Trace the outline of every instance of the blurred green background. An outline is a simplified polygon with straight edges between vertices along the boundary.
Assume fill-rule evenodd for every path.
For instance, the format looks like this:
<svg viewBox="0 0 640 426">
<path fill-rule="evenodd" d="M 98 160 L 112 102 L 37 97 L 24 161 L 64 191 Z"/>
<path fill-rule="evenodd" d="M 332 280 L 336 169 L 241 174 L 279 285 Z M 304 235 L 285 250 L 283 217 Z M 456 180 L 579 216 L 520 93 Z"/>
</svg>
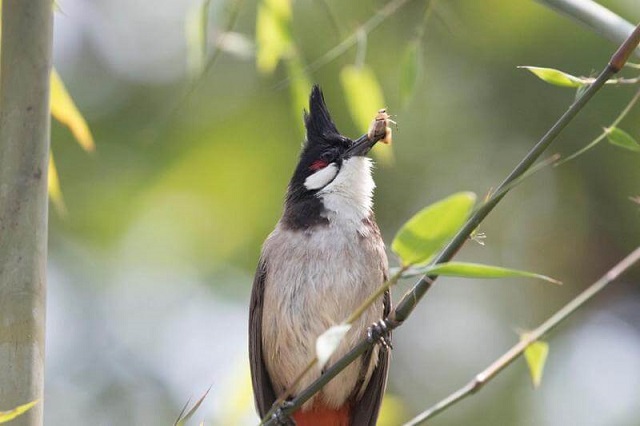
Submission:
<svg viewBox="0 0 640 426">
<path fill-rule="evenodd" d="M 91 156 L 79 148 L 66 128 L 53 122 L 52 144 L 68 214 L 51 213 L 45 412 L 47 425 L 171 425 L 184 403 L 213 387 L 194 420 L 220 425 L 256 424 L 249 384 L 246 327 L 250 287 L 261 244 L 280 216 L 283 196 L 302 141 L 300 96 L 292 96 L 289 68 L 281 63 L 271 74 L 257 71 L 255 57 L 256 1 L 210 1 L 208 43 L 211 52 L 235 9 L 239 17 L 215 64 L 196 81 L 190 79 L 188 62 L 195 48 L 187 36 L 200 1 L 61 0 L 55 23 L 54 63 L 91 128 L 98 148 Z M 400 127 L 394 130 L 394 163 L 376 168 L 376 216 L 388 243 L 401 224 L 422 207 L 461 189 L 475 191 L 480 198 L 497 185 L 572 101 L 575 91 L 547 85 L 516 65 L 555 67 L 577 75 L 590 75 L 604 66 L 616 46 L 533 1 L 438 1 L 425 21 L 425 0 L 408 2 L 366 36 L 366 47 L 355 47 L 316 69 L 305 69 L 309 81 L 319 83 L 340 131 L 355 138 L 363 131 L 351 118 L 339 76 L 343 67 L 365 62 L 381 85 L 385 104 L 371 106 L 371 116 L 385 105 Z M 518 333 L 536 326 L 635 247 L 640 239 L 640 207 L 628 198 L 640 194 L 640 156 L 604 143 L 575 161 L 540 172 L 512 192 L 479 228 L 486 236 L 484 247 L 470 241 L 457 258 L 534 271 L 563 280 L 562 288 L 529 280 L 482 281 L 441 278 L 406 324 L 395 333 L 385 424 L 399 424 L 464 384 L 518 339 Z M 432 425 L 637 425 L 640 408 L 640 272 L 637 267 L 549 337 L 551 349 L 541 388 L 533 391 L 525 364 L 520 360 L 478 394 L 435 419 Z M 381 1 L 350 2 L 318 0 L 293 2 L 291 34 L 299 64 L 312 64 L 388 3 Z M 570 154 L 592 140 L 615 118 L 637 88 L 605 87 L 547 154 Z M 409 100 L 400 95 L 405 48 L 419 36 L 421 69 Z M 633 23 L 640 20 L 638 0 L 613 0 L 601 2 Z M 640 108 L 634 109 L 620 127 L 640 137 Z M 412 283 L 408 280 L 393 291 L 396 301 Z"/>
</svg>

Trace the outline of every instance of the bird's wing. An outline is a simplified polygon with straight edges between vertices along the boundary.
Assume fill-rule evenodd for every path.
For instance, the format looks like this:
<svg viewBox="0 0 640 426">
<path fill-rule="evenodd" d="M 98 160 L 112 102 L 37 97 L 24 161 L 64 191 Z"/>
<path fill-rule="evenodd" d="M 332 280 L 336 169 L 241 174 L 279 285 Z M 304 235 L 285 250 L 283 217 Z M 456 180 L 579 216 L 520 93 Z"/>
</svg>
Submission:
<svg viewBox="0 0 640 426">
<path fill-rule="evenodd" d="M 390 350 L 380 347 L 378 354 L 378 361 L 365 390 L 360 398 L 355 401 L 352 406 L 351 419 L 352 426 L 375 426 L 387 381 L 389 363 L 390 359 Z M 388 289 L 384 294 L 383 298 L 384 306 L 384 317 L 387 317 L 391 309 L 391 299 Z M 373 348 L 363 355 L 363 360 L 368 360 L 372 353 Z M 363 369 L 365 372 L 369 362 L 363 362 Z"/>
<path fill-rule="evenodd" d="M 258 266 L 254 279 L 252 292 L 251 296 L 249 318 L 249 349 L 250 363 L 255 404 L 261 418 L 263 418 L 269 410 L 276 399 L 275 393 L 262 356 L 262 325 L 263 303 L 265 287 L 266 273 L 266 264 L 262 259 Z"/>
</svg>

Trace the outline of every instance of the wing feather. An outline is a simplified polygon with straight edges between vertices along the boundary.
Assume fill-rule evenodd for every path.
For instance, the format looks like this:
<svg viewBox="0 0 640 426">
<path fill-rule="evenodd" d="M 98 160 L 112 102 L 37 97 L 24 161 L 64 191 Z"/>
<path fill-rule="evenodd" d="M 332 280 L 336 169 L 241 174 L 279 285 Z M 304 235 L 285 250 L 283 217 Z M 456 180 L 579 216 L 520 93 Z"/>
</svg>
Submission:
<svg viewBox="0 0 640 426">
<path fill-rule="evenodd" d="M 351 426 L 375 426 L 387 381 L 390 358 L 390 350 L 380 347 L 378 354 L 378 361 L 365 390 L 361 397 L 352 403 Z M 389 290 L 384 295 L 384 318 L 389 314 L 391 307 L 391 300 Z M 368 354 L 363 355 L 363 359 L 368 359 L 371 355 L 372 348 Z M 363 366 L 366 372 L 366 362 Z"/>
<path fill-rule="evenodd" d="M 258 266 L 254 279 L 250 303 L 249 322 L 249 347 L 250 363 L 255 404 L 260 417 L 263 418 L 272 406 L 276 399 L 274 390 L 262 356 L 262 329 L 263 303 L 267 270 L 265 262 L 261 259 Z"/>
</svg>

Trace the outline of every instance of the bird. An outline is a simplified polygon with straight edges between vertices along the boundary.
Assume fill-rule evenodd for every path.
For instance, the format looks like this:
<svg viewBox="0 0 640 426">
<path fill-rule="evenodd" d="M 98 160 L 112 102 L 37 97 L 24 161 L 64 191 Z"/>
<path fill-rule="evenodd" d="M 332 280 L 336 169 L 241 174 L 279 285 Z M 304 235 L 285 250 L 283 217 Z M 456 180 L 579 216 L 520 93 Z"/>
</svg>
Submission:
<svg viewBox="0 0 640 426">
<path fill-rule="evenodd" d="M 318 85 L 313 85 L 309 99 L 309 110 L 303 114 L 306 136 L 295 169 L 288 185 L 282 215 L 263 245 L 251 293 L 249 319 L 249 354 L 255 405 L 260 418 L 266 416 L 275 401 L 281 396 L 294 397 L 320 376 L 323 371 L 315 367 L 294 384 L 296 379 L 315 355 L 316 339 L 329 328 L 341 323 L 370 295 L 386 281 L 388 276 L 388 261 L 383 240 L 373 212 L 373 193 L 375 185 L 372 175 L 372 161 L 367 155 L 378 139 L 363 136 L 355 141 L 341 134 L 336 127 L 327 108 L 322 91 Z M 375 426 L 386 385 L 390 358 L 389 347 L 383 338 L 331 380 L 287 420 L 299 426 Z M 355 321 L 326 365 L 330 366 L 359 342 L 372 324 L 390 314 L 391 298 L 388 290 Z"/>
</svg>

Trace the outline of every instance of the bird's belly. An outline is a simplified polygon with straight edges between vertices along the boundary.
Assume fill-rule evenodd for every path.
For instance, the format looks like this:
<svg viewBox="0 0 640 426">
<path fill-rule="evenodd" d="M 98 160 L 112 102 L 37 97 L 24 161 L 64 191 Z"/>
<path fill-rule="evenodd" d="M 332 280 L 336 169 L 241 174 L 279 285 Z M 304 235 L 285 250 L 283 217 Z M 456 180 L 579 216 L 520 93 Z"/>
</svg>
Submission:
<svg viewBox="0 0 640 426">
<path fill-rule="evenodd" d="M 356 234 L 352 240 L 347 240 L 344 235 L 338 235 L 339 245 L 334 238 L 329 244 L 310 237 L 275 245 L 288 253 L 269 254 L 268 259 L 283 259 L 276 264 L 269 262 L 265 286 L 262 339 L 264 359 L 277 395 L 282 394 L 296 379 L 315 355 L 315 345 L 317 337 L 329 328 L 346 320 L 363 301 L 383 283 L 383 273 L 379 250 L 366 243 Z M 357 360 L 326 385 L 320 395 L 325 406 L 339 408 L 353 392 L 363 373 L 362 360 Z M 343 355 L 363 337 L 367 327 L 383 316 L 383 303 L 381 298 L 357 320 L 353 324 L 342 343 L 326 365 L 330 365 Z M 292 389 L 294 396 L 320 376 L 320 369 L 314 368 Z M 374 365 L 367 366 L 365 385 Z M 314 401 L 310 400 L 303 408 L 311 407 Z M 371 359 L 377 361 L 377 349 Z M 272 310 L 265 307 L 277 307 Z"/>
</svg>

